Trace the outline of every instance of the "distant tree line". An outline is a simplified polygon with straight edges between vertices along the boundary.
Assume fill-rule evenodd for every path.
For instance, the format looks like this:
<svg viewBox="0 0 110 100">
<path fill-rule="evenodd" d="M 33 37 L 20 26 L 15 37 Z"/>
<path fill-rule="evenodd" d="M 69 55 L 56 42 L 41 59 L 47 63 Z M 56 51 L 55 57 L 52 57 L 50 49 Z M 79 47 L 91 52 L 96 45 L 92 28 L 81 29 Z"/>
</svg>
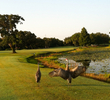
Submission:
<svg viewBox="0 0 110 100">
<path fill-rule="evenodd" d="M 68 37 L 65 38 L 64 41 L 54 38 L 46 38 L 46 37 L 42 39 L 41 38 L 36 36 L 35 34 L 30 32 L 31 31 L 18 31 L 16 26 L 18 25 L 16 24 L 22 24 L 22 21 L 25 21 L 24 18 L 18 15 L 12 15 L 14 14 L 8 15 L 1 15 L 0 13 L 0 36 L 1 34 L 0 39 L 0 50 L 3 50 L 11 48 L 13 53 L 16 53 L 16 49 L 30 49 L 45 48 L 61 46 L 67 45 L 76 46 L 87 46 L 93 44 L 98 44 L 96 45 L 103 44 L 109 43 L 110 38 L 109 37 L 107 34 L 100 33 L 100 32 L 96 33 L 92 33 L 90 35 L 84 27 L 83 27 L 81 31 L 81 32 L 73 34 L 72 36 Z"/>
<path fill-rule="evenodd" d="M 11 48 L 13 53 L 16 53 L 16 49 L 29 49 L 44 48 L 55 47 L 59 46 L 63 46 L 63 41 L 60 40 L 55 38 L 47 38 L 45 37 L 44 39 L 38 38 L 35 34 L 30 32 L 31 31 L 18 31 L 16 27 L 18 23 L 22 24 L 22 21 L 25 21 L 24 18 L 18 15 L 12 15 L 14 14 L 8 15 L 1 15 L 0 13 L 0 36 L 1 34 L 0 41 L 0 50 L 3 50 Z"/>
<path fill-rule="evenodd" d="M 81 32 L 73 34 L 72 36 L 68 37 L 67 36 L 64 40 L 64 44 L 67 45 L 82 46 L 87 46 L 93 44 L 93 45 L 108 44 L 110 39 L 109 35 L 103 33 L 97 32 L 98 33 L 93 33 L 89 34 L 85 28 L 83 27 L 81 31 Z"/>
<path fill-rule="evenodd" d="M 36 36 L 35 34 L 28 31 L 17 31 L 16 36 L 15 36 L 17 40 L 16 44 L 15 45 L 15 49 L 31 49 L 44 48 L 48 48 L 52 47 L 63 46 L 63 41 L 60 40 L 55 38 L 46 38 L 46 37 L 42 39 L 41 38 Z M 8 43 L 6 38 L 0 38 L 0 50 L 10 49 L 10 45 Z"/>
</svg>

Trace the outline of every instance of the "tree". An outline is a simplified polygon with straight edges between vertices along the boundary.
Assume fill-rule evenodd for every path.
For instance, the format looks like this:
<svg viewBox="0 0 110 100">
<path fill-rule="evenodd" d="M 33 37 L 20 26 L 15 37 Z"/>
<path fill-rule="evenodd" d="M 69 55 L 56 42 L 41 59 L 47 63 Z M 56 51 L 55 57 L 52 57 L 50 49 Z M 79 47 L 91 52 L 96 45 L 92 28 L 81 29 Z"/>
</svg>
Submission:
<svg viewBox="0 0 110 100">
<path fill-rule="evenodd" d="M 45 48 L 54 47 L 63 46 L 63 41 L 60 40 L 55 38 L 45 38 L 47 37 L 43 38 L 43 39 L 45 43 Z"/>
<path fill-rule="evenodd" d="M 81 33 L 79 39 L 79 43 L 81 46 L 85 46 L 90 45 L 90 37 L 86 29 L 83 27 L 81 31 Z"/>
<path fill-rule="evenodd" d="M 0 32 L 1 36 L 3 39 L 3 44 L 6 45 L 8 44 L 11 48 L 14 54 L 15 52 L 16 54 L 15 48 L 17 43 L 19 39 L 17 37 L 18 30 L 17 30 L 16 26 L 18 23 L 22 24 L 21 20 L 22 21 L 24 21 L 24 18 L 18 15 L 11 15 L 13 14 L 9 15 L 1 15 L 0 13 Z"/>
<path fill-rule="evenodd" d="M 54 47 L 63 46 L 63 41 L 60 40 L 55 38 L 50 38 L 50 47 Z"/>
<path fill-rule="evenodd" d="M 72 37 L 66 37 L 64 40 L 64 44 L 69 46 L 73 45 L 71 38 Z"/>
<path fill-rule="evenodd" d="M 100 45 L 98 44 L 104 44 L 109 43 L 109 35 L 98 32 L 95 34 L 96 40 L 96 44 Z"/>
<path fill-rule="evenodd" d="M 79 41 L 80 33 L 76 33 L 72 35 L 71 38 L 72 43 L 76 46 L 79 46 Z"/>
<path fill-rule="evenodd" d="M 96 34 L 92 33 L 90 34 L 91 44 L 97 44 L 97 43 L 96 40 L 97 42 Z"/>
<path fill-rule="evenodd" d="M 18 39 L 19 39 L 19 43 L 17 45 L 18 49 L 32 49 L 36 48 L 36 35 L 35 34 L 30 32 L 31 31 L 19 31 L 17 35 Z"/>
<path fill-rule="evenodd" d="M 29 49 L 34 49 L 36 46 L 36 35 L 35 34 L 28 31 L 25 31 L 26 41 L 26 45 L 28 48 Z"/>
<path fill-rule="evenodd" d="M 45 48 L 45 41 L 39 37 L 37 37 L 36 42 L 36 48 Z"/>
<path fill-rule="evenodd" d="M 45 37 L 43 39 L 45 43 L 45 48 L 49 48 L 50 44 L 50 39 Z"/>
</svg>

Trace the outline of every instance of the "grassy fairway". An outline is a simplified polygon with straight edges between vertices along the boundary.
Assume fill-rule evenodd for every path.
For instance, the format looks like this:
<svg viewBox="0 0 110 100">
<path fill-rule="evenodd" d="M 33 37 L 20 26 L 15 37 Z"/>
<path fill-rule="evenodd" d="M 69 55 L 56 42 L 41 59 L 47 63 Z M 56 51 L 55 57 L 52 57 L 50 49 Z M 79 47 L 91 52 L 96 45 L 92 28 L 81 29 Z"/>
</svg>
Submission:
<svg viewBox="0 0 110 100">
<path fill-rule="evenodd" d="M 39 88 L 36 82 L 34 77 L 37 70 L 37 66 L 38 65 L 34 64 L 27 63 L 25 58 L 31 55 L 35 52 L 37 54 L 43 52 L 53 51 L 55 52 L 65 50 L 74 49 L 72 48 L 55 48 L 53 49 L 47 49 L 29 50 L 18 50 L 16 54 L 12 54 L 11 51 L 0 51 L 0 100 L 110 100 L 110 84 L 83 77 L 79 77 L 75 79 L 72 80 L 72 83 L 70 87 L 68 87 L 67 83 L 68 82 L 59 77 L 52 78 L 48 76 L 48 73 L 54 69 L 45 68 L 41 68 L 41 72 L 42 74 L 40 86 Z"/>
</svg>

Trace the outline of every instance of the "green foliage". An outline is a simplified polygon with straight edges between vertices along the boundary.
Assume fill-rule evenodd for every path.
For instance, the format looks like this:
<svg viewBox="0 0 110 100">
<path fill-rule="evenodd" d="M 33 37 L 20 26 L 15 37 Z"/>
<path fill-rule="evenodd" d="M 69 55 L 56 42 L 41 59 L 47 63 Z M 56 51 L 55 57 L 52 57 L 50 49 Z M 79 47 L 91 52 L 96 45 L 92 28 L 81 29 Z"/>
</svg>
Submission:
<svg viewBox="0 0 110 100">
<path fill-rule="evenodd" d="M 53 47 L 62 46 L 63 46 L 63 41 L 59 40 L 60 39 L 50 38 L 45 38 L 47 37 L 43 38 L 43 39 L 45 43 L 45 48 Z"/>
<path fill-rule="evenodd" d="M 92 45 L 93 44 L 99 44 L 97 45 L 101 44 L 104 44 L 109 43 L 109 35 L 98 32 L 96 33 L 92 33 L 90 36 Z"/>
<path fill-rule="evenodd" d="M 17 35 L 19 39 L 20 42 L 17 44 L 18 49 L 32 49 L 36 48 L 36 35 L 35 34 L 28 31 L 19 31 Z"/>
<path fill-rule="evenodd" d="M 71 38 L 72 42 L 74 45 L 75 46 L 79 46 L 79 41 L 80 33 L 76 33 L 72 35 Z"/>
<path fill-rule="evenodd" d="M 45 43 L 44 39 L 42 39 L 38 37 L 36 40 L 36 48 L 45 48 Z"/>
<path fill-rule="evenodd" d="M 91 35 L 90 33 L 91 44 L 97 44 L 96 41 L 97 39 L 95 34 L 93 32 Z"/>
<path fill-rule="evenodd" d="M 64 44 L 69 46 L 72 45 L 73 45 L 71 38 L 72 37 L 68 37 L 64 39 Z"/>
<path fill-rule="evenodd" d="M 81 33 L 79 39 L 79 43 L 81 46 L 85 46 L 90 45 L 90 37 L 86 29 L 83 27 L 81 31 Z"/>
<path fill-rule="evenodd" d="M 24 21 L 24 18 L 18 15 L 1 15 L 0 13 L 0 33 L 3 38 L 3 43 L 1 43 L 7 45 L 8 44 L 12 49 L 14 54 L 15 52 L 16 54 L 15 50 L 15 46 L 18 41 L 18 37 L 17 39 L 16 35 L 18 32 L 17 28 L 16 30 L 16 26 L 18 23 L 22 24 L 21 20 Z"/>
<path fill-rule="evenodd" d="M 66 45 L 70 45 L 79 46 L 79 45 L 83 46 L 87 46 L 91 44 L 99 45 L 102 44 L 108 44 L 110 39 L 109 35 L 102 33 L 99 32 L 95 33 L 88 34 L 87 30 L 84 28 L 83 27 L 80 34 L 80 32 L 76 33 L 69 37 L 66 37 L 64 40 L 64 44 Z"/>
</svg>

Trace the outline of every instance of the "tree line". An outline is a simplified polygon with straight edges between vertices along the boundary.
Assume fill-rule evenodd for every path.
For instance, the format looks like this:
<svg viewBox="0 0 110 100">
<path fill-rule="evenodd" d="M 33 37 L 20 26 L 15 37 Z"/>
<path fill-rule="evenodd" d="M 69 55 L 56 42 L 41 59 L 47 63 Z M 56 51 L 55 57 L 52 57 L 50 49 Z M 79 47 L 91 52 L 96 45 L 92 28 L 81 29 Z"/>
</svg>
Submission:
<svg viewBox="0 0 110 100">
<path fill-rule="evenodd" d="M 8 15 L 1 15 L 0 13 L 0 36 L 1 34 L 0 43 L 0 50 L 4 50 L 8 48 L 11 48 L 14 54 L 15 52 L 16 54 L 16 49 L 29 49 L 44 48 L 54 47 L 59 46 L 63 46 L 63 41 L 60 40 L 55 38 L 46 38 L 46 37 L 42 39 L 37 37 L 34 33 L 32 33 L 29 31 L 18 31 L 17 28 L 17 24 L 23 24 L 23 20 L 24 21 L 26 20 L 22 17 L 18 15 L 12 15 L 14 14 Z"/>
<path fill-rule="evenodd" d="M 64 39 L 64 43 L 67 45 L 82 46 L 88 46 L 92 44 L 95 45 L 93 44 L 97 45 L 104 44 L 108 44 L 110 40 L 110 39 L 109 35 L 103 33 L 97 32 L 98 33 L 93 33 L 89 34 L 84 26 L 81 31 L 81 32 L 76 33 L 69 37 L 67 37 Z"/>
<path fill-rule="evenodd" d="M 16 40 L 12 40 L 14 38 L 10 37 L 6 38 L 8 37 L 0 38 L 0 50 L 10 49 L 10 47 L 13 51 L 13 49 L 12 45 L 14 45 L 15 50 L 18 49 L 16 50 L 27 49 L 33 49 L 44 48 L 55 47 L 59 46 L 63 46 L 63 41 L 55 38 L 46 38 L 46 37 L 42 39 L 43 38 L 38 37 L 33 33 L 32 33 L 29 31 L 17 31 L 15 37 Z M 10 38 L 10 40 L 7 39 Z M 15 43 L 13 42 L 15 41 Z"/>
<path fill-rule="evenodd" d="M 45 48 L 61 46 L 67 45 L 76 46 L 87 46 L 93 44 L 98 44 L 96 45 L 109 43 L 110 37 L 109 39 L 109 35 L 98 32 L 99 33 L 93 33 L 89 34 L 86 29 L 86 28 L 83 27 L 81 31 L 81 32 L 73 34 L 72 36 L 68 37 L 65 38 L 64 41 L 54 38 L 48 38 L 46 37 L 42 39 L 41 38 L 36 36 L 35 34 L 30 32 L 31 31 L 18 31 L 17 28 L 17 24 L 23 24 L 23 20 L 24 21 L 26 20 L 22 17 L 18 15 L 12 15 L 14 14 L 8 15 L 1 15 L 0 13 L 0 36 L 1 34 L 0 41 L 0 50 L 4 50 L 10 48 L 12 49 L 13 53 L 16 53 L 16 49 L 30 49 Z"/>
</svg>

